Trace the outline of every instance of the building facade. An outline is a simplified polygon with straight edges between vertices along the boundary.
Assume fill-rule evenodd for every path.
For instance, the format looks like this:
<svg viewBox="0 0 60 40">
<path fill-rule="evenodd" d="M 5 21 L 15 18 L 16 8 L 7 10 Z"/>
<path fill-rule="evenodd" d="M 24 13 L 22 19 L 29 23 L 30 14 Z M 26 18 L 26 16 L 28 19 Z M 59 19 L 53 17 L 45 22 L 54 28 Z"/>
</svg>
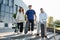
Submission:
<svg viewBox="0 0 60 40">
<path fill-rule="evenodd" d="M 12 16 L 13 16 L 14 13 L 18 13 L 18 11 L 19 7 L 23 7 L 25 10 L 26 11 L 27 10 L 27 6 L 25 4 L 22 0 L 0 0 L 0 21 L 2 21 L 6 23 L 9 23 L 13 21 L 14 20 Z"/>
</svg>

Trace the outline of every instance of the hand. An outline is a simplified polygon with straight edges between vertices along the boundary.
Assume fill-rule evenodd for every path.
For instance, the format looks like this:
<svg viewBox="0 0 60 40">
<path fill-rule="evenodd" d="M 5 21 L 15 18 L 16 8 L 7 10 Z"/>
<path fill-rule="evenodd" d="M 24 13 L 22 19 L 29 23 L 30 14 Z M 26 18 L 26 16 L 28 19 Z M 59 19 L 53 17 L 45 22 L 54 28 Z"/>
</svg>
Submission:
<svg viewBox="0 0 60 40">
<path fill-rule="evenodd" d="M 28 19 L 25 20 L 28 21 Z"/>
<path fill-rule="evenodd" d="M 37 19 L 33 20 L 36 21 L 36 20 Z"/>
<path fill-rule="evenodd" d="M 38 21 L 36 19 L 38 18 L 35 17 L 35 21 Z"/>
</svg>

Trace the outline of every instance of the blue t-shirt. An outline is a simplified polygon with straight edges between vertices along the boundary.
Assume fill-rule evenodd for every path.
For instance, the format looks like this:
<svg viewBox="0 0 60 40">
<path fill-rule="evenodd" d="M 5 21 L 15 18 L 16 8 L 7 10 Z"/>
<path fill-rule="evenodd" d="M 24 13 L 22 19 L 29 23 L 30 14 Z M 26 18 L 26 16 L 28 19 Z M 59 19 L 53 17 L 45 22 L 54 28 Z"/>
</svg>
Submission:
<svg viewBox="0 0 60 40">
<path fill-rule="evenodd" d="M 34 10 L 27 10 L 26 14 L 28 18 L 28 20 L 34 20 L 34 16 L 35 12 Z"/>
</svg>

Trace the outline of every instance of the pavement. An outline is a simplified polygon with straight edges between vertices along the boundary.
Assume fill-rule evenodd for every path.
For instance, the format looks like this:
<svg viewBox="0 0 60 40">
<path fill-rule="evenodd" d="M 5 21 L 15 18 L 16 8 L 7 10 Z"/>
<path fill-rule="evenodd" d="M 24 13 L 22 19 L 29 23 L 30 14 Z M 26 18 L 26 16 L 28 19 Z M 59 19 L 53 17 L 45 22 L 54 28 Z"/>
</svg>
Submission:
<svg viewBox="0 0 60 40">
<path fill-rule="evenodd" d="M 7 28 L 3 28 L 1 29 L 0 27 L 0 40 L 55 40 L 54 38 L 54 33 L 50 32 L 47 32 L 47 37 L 49 37 L 44 39 L 40 37 L 41 35 L 40 33 L 40 36 L 38 36 L 30 34 L 30 32 L 27 33 L 29 34 L 24 34 L 24 31 L 22 34 L 18 34 L 14 33 L 14 29 L 13 29 L 6 27 Z M 55 36 L 56 36 L 56 40 L 59 40 L 60 40 L 60 34 L 55 33 L 57 34 Z M 35 35 L 37 32 L 36 28 L 33 32 Z"/>
</svg>

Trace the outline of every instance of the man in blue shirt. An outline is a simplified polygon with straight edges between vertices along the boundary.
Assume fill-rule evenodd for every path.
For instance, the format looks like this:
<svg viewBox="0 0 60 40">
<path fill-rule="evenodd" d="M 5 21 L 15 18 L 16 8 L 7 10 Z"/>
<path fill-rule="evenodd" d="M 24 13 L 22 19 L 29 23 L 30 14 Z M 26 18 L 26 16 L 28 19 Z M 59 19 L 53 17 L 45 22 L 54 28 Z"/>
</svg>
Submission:
<svg viewBox="0 0 60 40">
<path fill-rule="evenodd" d="M 32 9 L 32 5 L 27 6 L 29 7 L 29 11 L 28 9 L 26 13 L 26 18 L 28 22 L 29 20 L 29 31 L 30 29 L 30 22 L 31 24 L 31 32 L 34 31 L 34 15 L 35 17 L 35 21 L 36 19 L 36 12 Z"/>
</svg>

